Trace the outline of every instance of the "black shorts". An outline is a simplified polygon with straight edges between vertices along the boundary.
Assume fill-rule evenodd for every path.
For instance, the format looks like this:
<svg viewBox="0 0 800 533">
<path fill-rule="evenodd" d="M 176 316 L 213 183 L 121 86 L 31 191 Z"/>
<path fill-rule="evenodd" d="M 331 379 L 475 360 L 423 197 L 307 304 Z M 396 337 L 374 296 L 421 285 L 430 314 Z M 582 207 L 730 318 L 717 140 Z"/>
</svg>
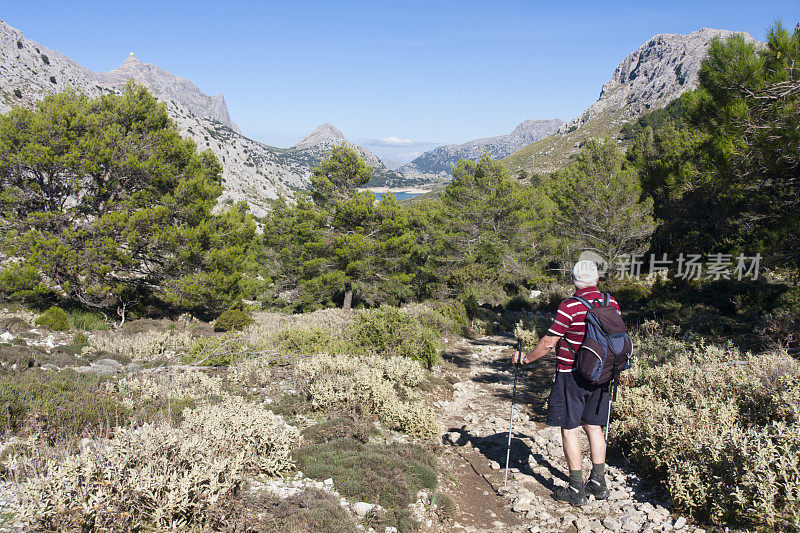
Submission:
<svg viewBox="0 0 800 533">
<path fill-rule="evenodd" d="M 610 394 L 608 385 L 592 385 L 575 372 L 557 372 L 552 386 L 548 401 L 546 422 L 548 426 L 554 426 L 566 429 L 573 429 L 583 424 L 603 426 L 607 423 L 610 405 Z"/>
</svg>

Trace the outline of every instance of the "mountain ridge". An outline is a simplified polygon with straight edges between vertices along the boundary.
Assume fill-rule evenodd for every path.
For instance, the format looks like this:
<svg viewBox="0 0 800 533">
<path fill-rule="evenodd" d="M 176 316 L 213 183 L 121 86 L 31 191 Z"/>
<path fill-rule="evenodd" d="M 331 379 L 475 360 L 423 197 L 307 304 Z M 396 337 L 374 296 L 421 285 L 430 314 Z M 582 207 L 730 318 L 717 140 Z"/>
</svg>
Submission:
<svg viewBox="0 0 800 533">
<path fill-rule="evenodd" d="M 307 189 L 310 184 L 311 171 L 325 155 L 332 143 L 311 143 L 303 147 L 277 148 L 253 140 L 241 134 L 238 127 L 230 118 L 224 98 L 221 94 L 208 96 L 189 81 L 129 55 L 120 67 L 104 73 L 94 72 L 65 55 L 24 37 L 19 30 L 0 20 L 0 113 L 6 113 L 14 106 L 32 107 L 48 94 L 74 88 L 92 98 L 111 93 L 120 93 L 130 78 L 148 88 L 165 106 L 170 117 L 176 124 L 181 135 L 194 141 L 200 150 L 209 149 L 217 156 L 223 168 L 222 177 L 224 188 L 219 204 L 246 200 L 255 216 L 263 216 L 269 211 L 271 202 L 280 196 L 291 197 L 295 191 Z M 396 179 L 398 174 L 388 170 L 376 156 L 364 148 L 348 142 L 371 165 L 377 180 Z"/>
<path fill-rule="evenodd" d="M 508 134 L 481 138 L 472 140 L 465 143 L 440 146 L 426 152 L 410 162 L 400 167 L 399 171 L 406 177 L 433 178 L 447 179 L 451 177 L 452 170 L 462 158 L 476 161 L 486 152 L 494 159 L 499 159 L 509 155 L 518 149 L 556 132 L 565 122 L 560 119 L 529 119 L 519 124 Z"/>
<path fill-rule="evenodd" d="M 707 54 L 707 50 L 713 38 L 726 38 L 736 34 L 743 34 L 748 41 L 757 42 L 748 33 L 706 28 L 685 35 L 669 33 L 657 34 L 626 56 L 615 69 L 610 80 L 604 83 L 599 98 L 581 114 L 562 125 L 554 135 L 537 141 L 506 157 L 503 162 L 508 170 L 515 173 L 551 172 L 565 165 L 587 139 L 617 135 L 626 122 L 634 120 L 648 111 L 663 108 L 686 91 L 697 87 L 700 67 Z"/>
</svg>

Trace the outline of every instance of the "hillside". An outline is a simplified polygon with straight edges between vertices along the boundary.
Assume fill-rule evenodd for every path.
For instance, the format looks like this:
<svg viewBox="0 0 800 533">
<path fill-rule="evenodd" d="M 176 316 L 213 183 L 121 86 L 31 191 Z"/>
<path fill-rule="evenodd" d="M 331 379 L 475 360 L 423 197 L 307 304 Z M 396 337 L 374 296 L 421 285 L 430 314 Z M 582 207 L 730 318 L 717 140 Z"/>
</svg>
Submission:
<svg viewBox="0 0 800 533">
<path fill-rule="evenodd" d="M 603 85 L 599 99 L 579 116 L 562 125 L 556 133 L 518 150 L 504 159 L 505 168 L 514 173 L 525 172 L 551 172 L 563 166 L 573 154 L 577 153 L 583 141 L 592 138 L 617 135 L 623 125 L 649 111 L 662 108 L 688 90 L 697 87 L 699 69 L 712 39 L 716 37 L 725 38 L 736 32 L 704 28 L 686 35 L 672 34 L 658 34 L 625 58 L 616 68 L 611 79 Z M 746 33 L 746 39 L 753 40 Z"/>
<path fill-rule="evenodd" d="M 223 167 L 224 192 L 221 201 L 247 201 L 256 215 L 266 214 L 270 201 L 281 195 L 291 195 L 294 190 L 306 188 L 310 182 L 311 169 L 318 163 L 333 144 L 344 141 L 344 136 L 333 126 L 324 123 L 295 147 L 285 149 L 269 146 L 245 137 L 230 117 L 223 95 L 209 96 L 188 80 L 165 71 L 152 64 L 142 62 L 131 54 L 120 67 L 105 73 L 92 72 L 67 56 L 24 37 L 22 32 L 0 21 L 0 113 L 6 113 L 13 106 L 31 106 L 48 94 L 73 88 L 94 98 L 104 93 L 119 92 L 130 79 L 146 87 L 164 104 L 183 136 L 193 139 L 200 149 L 210 149 L 217 155 Z M 363 147 L 355 147 L 375 170 L 376 179 L 395 178 L 397 173 L 387 170 L 379 159 Z"/>
<path fill-rule="evenodd" d="M 489 154 L 493 159 L 500 159 L 531 143 L 548 136 L 558 130 L 564 123 L 560 118 L 550 120 L 526 120 L 520 124 L 509 134 L 473 140 L 466 143 L 441 146 L 426 152 L 409 163 L 401 167 L 399 171 L 407 178 L 438 178 L 449 179 L 453 168 L 457 165 L 458 161 L 463 158 L 476 161 L 485 153 Z"/>
</svg>

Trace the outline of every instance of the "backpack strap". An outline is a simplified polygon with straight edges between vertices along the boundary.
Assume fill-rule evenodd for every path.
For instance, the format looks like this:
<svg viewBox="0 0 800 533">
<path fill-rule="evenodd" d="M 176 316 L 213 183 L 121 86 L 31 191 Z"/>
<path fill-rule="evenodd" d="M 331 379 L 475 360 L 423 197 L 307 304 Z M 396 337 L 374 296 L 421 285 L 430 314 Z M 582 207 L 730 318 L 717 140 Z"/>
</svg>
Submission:
<svg viewBox="0 0 800 533">
<path fill-rule="evenodd" d="M 603 306 L 608 306 L 609 304 L 610 298 L 610 294 L 608 293 L 604 293 L 603 296 Z"/>
<path fill-rule="evenodd" d="M 580 296 L 574 295 L 571 297 L 577 300 L 582 304 L 589 310 L 593 308 L 595 306 L 588 301 Z"/>
</svg>

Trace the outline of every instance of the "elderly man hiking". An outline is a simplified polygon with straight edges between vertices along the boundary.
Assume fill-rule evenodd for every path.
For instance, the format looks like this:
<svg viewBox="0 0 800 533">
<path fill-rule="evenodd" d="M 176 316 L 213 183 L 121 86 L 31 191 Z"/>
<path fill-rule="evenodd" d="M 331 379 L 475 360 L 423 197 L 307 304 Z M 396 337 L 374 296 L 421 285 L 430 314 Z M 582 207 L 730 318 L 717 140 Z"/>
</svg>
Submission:
<svg viewBox="0 0 800 533">
<path fill-rule="evenodd" d="M 606 443 L 601 426 L 608 422 L 611 395 L 610 384 L 627 365 L 632 348 L 620 316 L 620 309 L 614 298 L 599 291 L 597 287 L 599 279 L 597 267 L 593 261 L 579 261 L 574 267 L 571 278 L 577 292 L 560 303 L 553 325 L 530 353 L 514 352 L 513 364 L 526 364 L 538 360 L 556 347 L 557 368 L 548 401 L 546 425 L 561 427 L 563 448 L 570 473 L 568 485 L 555 494 L 555 498 L 575 506 L 587 504 L 587 491 L 599 499 L 607 498 L 609 494 L 605 480 L 605 465 Z M 590 442 L 592 470 L 588 481 L 584 485 L 579 435 L 581 425 Z"/>
</svg>

